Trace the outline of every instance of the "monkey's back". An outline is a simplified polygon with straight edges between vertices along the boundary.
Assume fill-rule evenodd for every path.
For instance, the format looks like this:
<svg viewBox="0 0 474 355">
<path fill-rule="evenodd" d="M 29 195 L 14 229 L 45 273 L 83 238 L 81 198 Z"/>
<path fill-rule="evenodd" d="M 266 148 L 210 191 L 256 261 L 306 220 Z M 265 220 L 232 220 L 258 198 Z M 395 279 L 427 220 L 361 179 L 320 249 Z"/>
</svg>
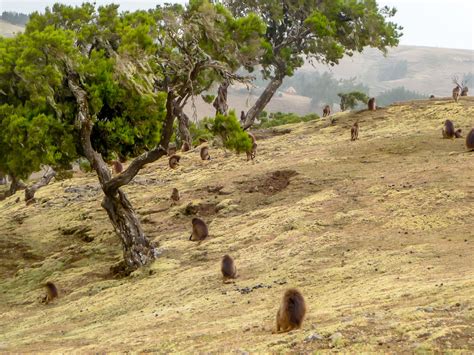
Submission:
<svg viewBox="0 0 474 355">
<path fill-rule="evenodd" d="M 445 123 L 445 133 L 448 138 L 450 138 L 454 137 L 455 133 L 454 123 L 450 120 L 446 120 Z"/>
<path fill-rule="evenodd" d="M 466 138 L 466 146 L 468 150 L 474 150 L 474 129 L 473 127 L 467 135 Z"/>
<path fill-rule="evenodd" d="M 210 160 L 209 152 L 208 151 L 208 147 L 202 147 L 200 153 L 201 159 L 204 160 Z"/>
<path fill-rule="evenodd" d="M 51 282 L 47 282 L 45 286 L 47 290 L 47 302 L 53 299 L 58 297 L 58 291 L 56 286 Z"/>
<path fill-rule="evenodd" d="M 303 321 L 306 311 L 305 300 L 301 293 L 296 289 L 290 289 L 285 292 L 284 299 L 284 303 L 287 305 L 288 319 L 291 325 L 294 325 L 300 327 Z"/>
<path fill-rule="evenodd" d="M 198 218 L 193 218 L 192 222 L 193 228 L 193 232 L 191 236 L 192 237 L 194 236 L 195 238 L 190 238 L 193 240 L 201 240 L 205 239 L 208 235 L 208 228 L 205 222 L 202 220 Z"/>
<path fill-rule="evenodd" d="M 225 255 L 222 260 L 221 269 L 222 275 L 226 278 L 234 278 L 236 275 L 236 268 L 235 264 L 233 260 L 229 255 Z"/>
</svg>

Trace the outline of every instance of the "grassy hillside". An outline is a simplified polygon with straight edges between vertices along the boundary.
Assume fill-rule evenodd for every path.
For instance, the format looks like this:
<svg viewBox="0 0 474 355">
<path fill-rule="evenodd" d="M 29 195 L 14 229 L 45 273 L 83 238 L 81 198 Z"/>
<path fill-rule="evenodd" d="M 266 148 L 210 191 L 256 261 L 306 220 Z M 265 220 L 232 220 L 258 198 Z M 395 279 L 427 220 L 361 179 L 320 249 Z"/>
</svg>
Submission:
<svg viewBox="0 0 474 355">
<path fill-rule="evenodd" d="M 442 122 L 449 117 L 465 131 L 474 126 L 474 99 L 464 97 L 458 104 L 448 100 L 408 102 L 374 112 L 336 114 L 334 126 L 325 120 L 289 126 L 291 133 L 259 140 L 256 163 L 246 162 L 244 157 L 211 149 L 212 161 L 201 162 L 198 151 L 183 154 L 179 170 L 170 170 L 165 159 L 147 166 L 126 190 L 140 216 L 148 235 L 159 244 L 163 255 L 150 267 L 123 279 L 112 279 L 108 268 L 121 258 L 120 245 L 100 205 L 101 195 L 96 178 L 91 174 L 76 175 L 73 179 L 54 183 L 37 192 L 38 203 L 29 206 L 15 202 L 17 195 L 0 202 L 0 337 L 0 350 L 16 352 L 52 352 L 157 351 L 161 352 L 302 351 L 324 350 L 393 352 L 423 350 L 474 350 L 474 234 L 471 223 L 474 212 L 473 153 L 465 153 L 464 140 L 441 140 Z M 279 302 L 286 287 L 298 287 L 306 298 L 308 313 L 302 329 L 287 334 L 271 335 Z M 200 245 L 187 240 L 194 211 L 210 225 L 210 238 Z M 240 276 L 233 284 L 222 284 L 219 261 L 226 252 L 234 257 Z M 41 305 L 42 283 L 54 280 L 60 291 L 60 298 L 50 305 Z M 350 125 L 357 119 L 360 123 L 360 141 L 350 142 Z M 182 199 L 178 205 L 170 205 L 169 196 L 173 187 L 180 189 Z M 90 227 L 87 237 L 70 233 L 74 227 Z M 223 184 L 222 194 L 207 192 Z"/>
<path fill-rule="evenodd" d="M 7 37 L 12 37 L 17 33 L 23 32 L 24 28 L 20 26 L 14 25 L 8 22 L 1 20 L 0 21 L 0 36 Z"/>
</svg>

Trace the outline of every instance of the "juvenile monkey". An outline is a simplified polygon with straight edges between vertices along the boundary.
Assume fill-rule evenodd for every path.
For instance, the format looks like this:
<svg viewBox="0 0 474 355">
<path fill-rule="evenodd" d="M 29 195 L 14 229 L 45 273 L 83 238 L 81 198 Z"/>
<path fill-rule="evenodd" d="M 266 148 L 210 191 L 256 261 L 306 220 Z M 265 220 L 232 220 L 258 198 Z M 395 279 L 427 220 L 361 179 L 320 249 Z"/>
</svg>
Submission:
<svg viewBox="0 0 474 355">
<path fill-rule="evenodd" d="M 455 102 L 458 102 L 459 97 L 461 92 L 461 88 L 458 86 L 456 86 L 452 91 L 452 96 Z"/>
<path fill-rule="evenodd" d="M 467 86 L 464 86 L 462 90 L 460 96 L 468 96 L 468 90 L 469 90 Z"/>
<path fill-rule="evenodd" d="M 184 142 L 181 149 L 183 151 L 181 152 L 186 152 L 190 150 L 190 146 L 188 142 L 186 141 L 184 141 Z"/>
<path fill-rule="evenodd" d="M 286 290 L 276 317 L 276 333 L 286 332 L 290 331 L 294 329 L 299 329 L 301 326 L 306 312 L 306 308 L 305 301 L 300 291 L 294 288 L 291 288 Z"/>
<path fill-rule="evenodd" d="M 248 132 L 247 133 L 252 141 L 252 146 L 251 150 L 246 152 L 247 157 L 247 161 L 252 160 L 256 157 L 256 153 L 257 145 L 255 136 L 252 133 Z"/>
<path fill-rule="evenodd" d="M 177 188 L 173 188 L 172 193 L 170 198 L 172 198 L 170 199 L 176 202 L 180 200 L 180 196 L 179 192 Z"/>
<path fill-rule="evenodd" d="M 462 129 L 458 129 L 454 132 L 455 138 L 462 138 Z"/>
<path fill-rule="evenodd" d="M 114 160 L 113 163 L 113 167 L 114 173 L 118 174 L 122 172 L 123 170 L 123 166 L 121 162 L 116 160 Z"/>
<path fill-rule="evenodd" d="M 172 155 L 169 159 L 169 164 L 170 168 L 175 169 L 179 164 L 180 156 L 176 155 Z"/>
<path fill-rule="evenodd" d="M 192 221 L 192 233 L 189 238 L 189 240 L 194 241 L 201 241 L 205 239 L 208 235 L 208 228 L 205 222 L 199 218 L 193 218 Z"/>
<path fill-rule="evenodd" d="M 329 105 L 325 105 L 327 106 L 324 106 L 323 111 L 323 117 L 329 116 L 331 113 L 331 109 Z"/>
<path fill-rule="evenodd" d="M 359 129 L 358 121 L 356 121 L 351 128 L 351 141 L 354 141 L 358 139 L 358 135 Z"/>
<path fill-rule="evenodd" d="M 474 150 L 474 128 L 472 128 L 466 137 L 466 146 L 469 151 Z"/>
<path fill-rule="evenodd" d="M 47 304 L 53 300 L 54 299 L 58 297 L 58 291 L 56 287 L 53 283 L 48 281 L 45 285 L 46 289 L 46 295 L 44 299 L 45 304 Z"/>
<path fill-rule="evenodd" d="M 373 97 L 368 100 L 368 110 L 373 111 L 377 110 L 376 109 L 376 101 L 374 97 Z"/>
<path fill-rule="evenodd" d="M 211 160 L 211 158 L 209 154 L 209 151 L 207 146 L 205 146 L 201 148 L 200 155 L 202 160 Z"/>
<path fill-rule="evenodd" d="M 454 123 L 450 120 L 449 119 L 444 122 L 444 127 L 442 130 L 443 139 L 444 138 L 454 138 L 455 136 L 455 134 Z"/>
<path fill-rule="evenodd" d="M 222 259 L 221 267 L 221 271 L 223 276 L 223 282 L 225 283 L 227 280 L 236 278 L 237 276 L 237 271 L 233 258 L 226 254 Z"/>
</svg>

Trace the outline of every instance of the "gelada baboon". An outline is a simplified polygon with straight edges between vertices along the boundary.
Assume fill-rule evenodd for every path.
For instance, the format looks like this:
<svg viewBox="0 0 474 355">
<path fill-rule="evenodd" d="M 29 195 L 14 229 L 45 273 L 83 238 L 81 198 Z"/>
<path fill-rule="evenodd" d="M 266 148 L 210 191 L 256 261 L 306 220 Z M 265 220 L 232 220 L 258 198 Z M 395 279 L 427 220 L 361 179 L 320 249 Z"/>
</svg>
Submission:
<svg viewBox="0 0 474 355">
<path fill-rule="evenodd" d="M 354 141 L 358 139 L 359 126 L 358 121 L 356 121 L 351 128 L 351 141 Z"/>
<path fill-rule="evenodd" d="M 455 102 L 458 102 L 459 97 L 461 92 L 461 88 L 458 86 L 456 86 L 452 91 L 452 96 Z"/>
<path fill-rule="evenodd" d="M 44 300 L 45 303 L 47 304 L 53 300 L 54 299 L 58 297 L 58 291 L 55 285 L 51 282 L 47 282 L 45 285 L 46 289 L 46 294 Z"/>
<path fill-rule="evenodd" d="M 323 117 L 326 117 L 330 115 L 331 113 L 331 109 L 329 105 L 325 105 L 327 106 L 324 106 L 323 111 Z"/>
<path fill-rule="evenodd" d="M 189 238 L 189 240 L 194 241 L 201 241 L 205 239 L 208 235 L 208 228 L 205 222 L 199 218 L 193 218 L 192 221 L 192 233 Z"/>
<path fill-rule="evenodd" d="M 177 188 L 173 188 L 172 193 L 170 198 L 172 198 L 170 199 L 176 202 L 180 200 L 180 196 L 179 192 Z"/>
<path fill-rule="evenodd" d="M 461 92 L 460 96 L 468 96 L 468 90 L 469 90 L 467 86 L 464 86 Z"/>
<path fill-rule="evenodd" d="M 113 163 L 113 167 L 114 173 L 118 174 L 122 172 L 123 170 L 123 166 L 121 162 L 116 160 L 114 160 Z"/>
<path fill-rule="evenodd" d="M 474 150 L 474 128 L 472 128 L 466 137 L 466 146 L 469 151 Z"/>
<path fill-rule="evenodd" d="M 433 99 L 436 97 L 434 95 L 429 95 L 431 96 L 428 98 Z"/>
<path fill-rule="evenodd" d="M 199 138 L 199 144 L 202 144 L 208 142 L 208 140 L 204 138 Z"/>
<path fill-rule="evenodd" d="M 247 133 L 252 141 L 252 146 L 251 150 L 246 152 L 247 157 L 247 161 L 252 160 L 254 160 L 256 156 L 256 153 L 257 145 L 255 136 L 252 133 L 248 132 Z"/>
<path fill-rule="evenodd" d="M 276 332 L 280 333 L 290 331 L 294 329 L 299 329 L 301 326 L 306 312 L 306 308 L 305 301 L 300 291 L 294 288 L 291 288 L 286 290 L 276 317 Z"/>
<path fill-rule="evenodd" d="M 373 111 L 377 110 L 376 109 L 376 101 L 374 97 L 373 97 L 368 100 L 368 110 Z"/>
<path fill-rule="evenodd" d="M 172 155 L 169 159 L 169 164 L 170 168 L 175 169 L 179 164 L 180 156 L 176 155 Z"/>
<path fill-rule="evenodd" d="M 209 154 L 209 151 L 207 146 L 205 146 L 201 148 L 200 155 L 202 160 L 211 160 L 211 158 Z"/>
<path fill-rule="evenodd" d="M 442 130 L 442 134 L 443 138 L 454 138 L 455 134 L 454 123 L 450 120 L 449 119 L 444 122 L 444 127 Z"/>
<path fill-rule="evenodd" d="M 230 279 L 233 279 L 237 277 L 237 271 L 233 258 L 228 255 L 224 255 L 222 259 L 221 266 L 221 270 L 223 277 L 223 281 L 225 282 Z"/>
<path fill-rule="evenodd" d="M 454 132 L 455 138 L 462 138 L 462 129 L 458 129 Z"/>
<path fill-rule="evenodd" d="M 186 141 L 185 140 L 181 148 L 182 152 L 186 152 L 190 150 L 190 144 Z"/>
</svg>

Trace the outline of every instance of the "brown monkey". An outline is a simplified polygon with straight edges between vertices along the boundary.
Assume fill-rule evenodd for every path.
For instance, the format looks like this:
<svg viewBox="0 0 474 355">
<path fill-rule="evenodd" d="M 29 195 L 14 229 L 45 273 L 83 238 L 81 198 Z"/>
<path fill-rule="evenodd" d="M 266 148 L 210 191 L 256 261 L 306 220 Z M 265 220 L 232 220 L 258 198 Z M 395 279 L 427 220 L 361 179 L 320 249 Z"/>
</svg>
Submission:
<svg viewBox="0 0 474 355">
<path fill-rule="evenodd" d="M 434 95 L 429 95 L 431 96 L 428 98 L 433 99 L 436 97 Z"/>
<path fill-rule="evenodd" d="M 169 159 L 169 164 L 170 168 L 175 169 L 179 164 L 180 156 L 176 155 L 172 155 Z"/>
<path fill-rule="evenodd" d="M 377 110 L 376 109 L 376 101 L 374 97 L 373 97 L 368 100 L 368 110 L 373 111 Z"/>
<path fill-rule="evenodd" d="M 170 198 L 172 198 L 170 199 L 176 202 L 180 200 L 180 196 L 179 192 L 177 188 L 173 188 L 172 193 Z"/>
<path fill-rule="evenodd" d="M 171 143 L 168 148 L 168 156 L 172 156 L 176 154 L 177 150 L 177 148 L 175 144 L 171 145 Z"/>
<path fill-rule="evenodd" d="M 458 86 L 456 86 L 452 91 L 452 96 L 455 102 L 458 102 L 459 97 L 461 92 L 461 88 Z"/>
<path fill-rule="evenodd" d="M 325 105 L 327 106 L 324 106 L 323 111 L 323 117 L 329 116 L 331 113 L 331 109 L 329 105 Z"/>
<path fill-rule="evenodd" d="M 356 121 L 351 128 L 351 141 L 354 141 L 358 139 L 358 135 L 359 129 L 358 121 Z"/>
<path fill-rule="evenodd" d="M 466 137 L 466 146 L 469 151 L 474 150 L 474 129 L 473 127 Z"/>
<path fill-rule="evenodd" d="M 184 141 L 184 142 L 181 149 L 183 151 L 181 152 L 186 152 L 190 150 L 190 144 L 186 141 Z"/>
<path fill-rule="evenodd" d="M 450 120 L 446 120 L 444 123 L 444 127 L 442 130 L 443 139 L 444 138 L 454 138 L 455 136 L 455 131 L 453 122 Z"/>
<path fill-rule="evenodd" d="M 300 291 L 294 288 L 291 288 L 286 290 L 276 317 L 276 332 L 287 332 L 301 327 L 306 312 L 306 308 L 305 301 Z"/>
<path fill-rule="evenodd" d="M 200 155 L 202 160 L 211 160 L 211 158 L 209 154 L 209 151 L 207 146 L 205 146 L 201 148 Z"/>
<path fill-rule="evenodd" d="M 205 138 L 199 138 L 199 144 L 202 144 L 208 142 Z"/>
<path fill-rule="evenodd" d="M 194 241 L 201 241 L 205 239 L 208 235 L 208 228 L 205 222 L 202 220 L 198 218 L 193 218 L 192 221 L 192 233 L 189 238 L 189 240 Z"/>
<path fill-rule="evenodd" d="M 257 145 L 255 136 L 252 133 L 248 132 L 247 133 L 252 141 L 252 146 L 251 150 L 246 152 L 247 157 L 247 161 L 252 160 L 256 157 L 256 153 Z"/>
<path fill-rule="evenodd" d="M 114 173 L 118 174 L 122 172 L 123 170 L 123 166 L 121 162 L 116 160 L 114 160 L 113 163 L 113 167 Z"/>
<path fill-rule="evenodd" d="M 462 129 L 458 129 L 454 132 L 455 138 L 462 138 Z"/>
<path fill-rule="evenodd" d="M 58 291 L 56 287 L 53 283 L 48 281 L 45 285 L 46 289 L 46 295 L 44 299 L 44 302 L 47 304 L 53 300 L 54 299 L 58 297 Z"/>
<path fill-rule="evenodd" d="M 221 270 L 223 277 L 224 284 L 228 279 L 233 279 L 237 277 L 237 271 L 233 258 L 226 254 L 222 259 L 221 268 Z"/>
<path fill-rule="evenodd" d="M 464 86 L 462 90 L 460 96 L 468 96 L 468 90 L 469 90 L 467 86 Z"/>
</svg>

